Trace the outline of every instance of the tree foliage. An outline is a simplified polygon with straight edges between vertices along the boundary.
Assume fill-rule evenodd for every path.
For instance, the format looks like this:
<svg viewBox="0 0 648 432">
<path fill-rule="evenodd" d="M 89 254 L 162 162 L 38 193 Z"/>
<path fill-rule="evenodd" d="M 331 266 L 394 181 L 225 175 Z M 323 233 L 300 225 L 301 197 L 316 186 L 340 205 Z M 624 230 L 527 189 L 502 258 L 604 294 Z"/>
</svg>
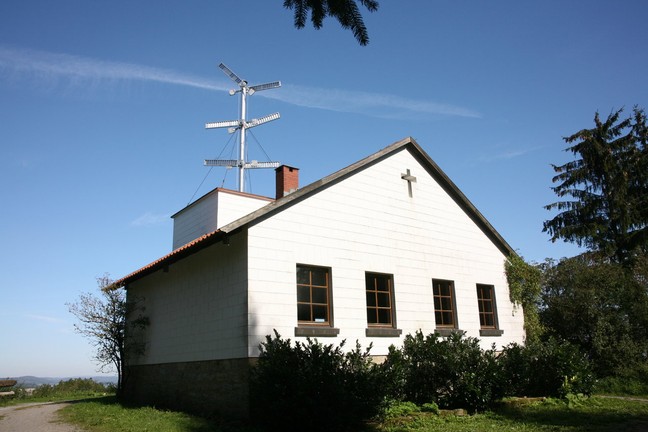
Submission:
<svg viewBox="0 0 648 432">
<path fill-rule="evenodd" d="M 582 130 L 564 139 L 572 145 L 566 149 L 575 155 L 575 160 L 553 168 L 557 174 L 552 180 L 558 184 L 552 189 L 562 200 L 545 207 L 560 211 L 553 219 L 544 223 L 544 231 L 549 233 L 554 241 L 561 239 L 586 247 L 588 251 L 577 257 L 565 258 L 558 262 L 548 261 L 543 267 L 543 283 L 540 319 L 549 336 L 556 336 L 577 345 L 590 358 L 598 377 L 632 375 L 637 371 L 644 371 L 648 353 L 648 128 L 644 111 L 636 106 L 630 116 L 622 118 L 623 110 L 614 111 L 603 121 L 596 112 L 593 128 Z"/>
<path fill-rule="evenodd" d="M 311 21 L 314 28 L 319 29 L 323 26 L 323 19 L 328 16 L 336 18 L 342 27 L 351 30 L 360 45 L 367 45 L 369 42 L 368 32 L 358 6 L 358 2 L 372 12 L 376 11 L 379 6 L 378 1 L 374 0 L 284 0 L 284 7 L 294 11 L 294 26 L 299 29 L 304 28 L 310 10 Z"/>
<path fill-rule="evenodd" d="M 544 396 L 565 397 L 570 393 L 576 394 L 581 393 L 591 395 L 595 381 L 590 362 L 577 345 L 552 337 L 542 341 L 537 341 L 521 345 L 513 343 L 507 346 L 502 350 L 497 359 L 501 369 L 501 377 L 504 382 L 504 393 L 509 396 Z"/>
<path fill-rule="evenodd" d="M 514 255 L 509 257 L 505 263 L 505 271 L 509 288 L 509 296 L 511 301 L 514 305 L 522 307 L 524 316 L 524 326 L 526 334 L 526 342 L 536 342 L 544 332 L 538 316 L 538 309 L 542 285 L 541 286 L 542 275 L 541 270 L 535 266 L 527 263 L 519 255 Z"/>
<path fill-rule="evenodd" d="M 557 336 L 578 346 L 591 359 L 598 376 L 610 376 L 644 363 L 648 352 L 648 259 L 643 257 L 631 268 L 586 254 L 577 257 L 564 259 L 557 263 L 549 262 L 545 265 L 542 297 L 541 320 L 550 335 Z"/>
<path fill-rule="evenodd" d="M 557 173 L 552 182 L 559 183 L 552 190 L 563 200 L 546 206 L 548 210 L 556 209 L 560 212 L 552 219 L 544 223 L 544 231 L 550 233 L 552 241 L 562 239 L 601 253 L 619 263 L 631 263 L 638 254 L 648 252 L 648 130 L 644 110 L 635 107 L 632 116 L 621 119 L 622 109 L 610 114 L 604 122 L 596 112 L 594 119 L 595 128 L 585 129 L 563 139 L 572 146 L 566 148 L 575 155 L 577 159 L 560 166 L 552 166 Z"/>
<path fill-rule="evenodd" d="M 37 397 L 53 398 L 54 397 L 69 397 L 94 396 L 104 394 L 111 391 L 112 384 L 108 386 L 97 382 L 89 378 L 73 378 L 68 380 L 61 380 L 58 384 L 54 385 L 44 384 L 39 386 L 33 391 L 32 396 Z"/>
<path fill-rule="evenodd" d="M 127 303 L 125 290 L 110 288 L 113 282 L 108 275 L 97 278 L 100 294 L 86 293 L 81 294 L 77 302 L 67 304 L 69 311 L 77 318 L 78 323 L 74 324 L 75 331 L 88 338 L 96 350 L 94 358 L 98 362 L 100 371 L 116 371 L 118 376 L 117 392 L 120 396 L 125 381 L 124 370 L 125 361 L 128 354 L 142 351 L 144 347 L 131 341 L 126 334 L 128 329 L 134 330 L 143 328 L 148 325 L 148 318 L 142 315 L 143 309 L 137 302 Z M 126 320 L 131 313 L 132 319 Z"/>
</svg>

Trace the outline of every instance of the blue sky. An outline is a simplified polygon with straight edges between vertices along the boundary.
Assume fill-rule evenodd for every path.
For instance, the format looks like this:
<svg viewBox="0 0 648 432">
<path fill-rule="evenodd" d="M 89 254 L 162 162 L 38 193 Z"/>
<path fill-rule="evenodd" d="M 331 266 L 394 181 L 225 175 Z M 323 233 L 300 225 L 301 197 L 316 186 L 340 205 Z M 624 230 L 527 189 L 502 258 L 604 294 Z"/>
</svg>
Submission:
<svg viewBox="0 0 648 432">
<path fill-rule="evenodd" d="M 249 98 L 249 118 L 280 111 L 281 119 L 254 129 L 248 139 L 251 159 L 272 159 L 300 168 L 300 184 L 308 184 L 407 136 L 413 136 L 505 238 L 528 261 L 574 255 L 578 250 L 570 245 L 550 243 L 541 223 L 552 215 L 542 207 L 553 201 L 551 165 L 571 160 L 562 137 L 591 126 L 597 109 L 604 116 L 617 108 L 648 107 L 647 3 L 643 0 L 613 1 L 572 0 L 514 1 L 382 1 L 378 13 L 364 13 L 371 43 L 363 48 L 335 21 L 328 19 L 321 30 L 293 28 L 291 11 L 282 8 L 282 1 L 166 1 L 8 0 L 0 2 L 0 215 L 0 305 L 0 377 L 21 375 L 70 376 L 95 374 L 89 342 L 73 332 L 73 321 L 64 303 L 75 301 L 81 292 L 96 291 L 95 278 L 107 272 L 116 279 L 171 251 L 172 214 L 216 186 L 236 188 L 236 172 L 202 167 L 202 159 L 230 155 L 232 142 L 226 130 L 204 130 L 204 122 L 238 118 L 238 99 L 226 94 L 233 84 L 217 67 L 221 61 L 253 84 L 282 80 L 282 88 L 258 93 Z M 249 179 L 252 193 L 273 195 L 273 171 L 256 170 Z"/>
</svg>

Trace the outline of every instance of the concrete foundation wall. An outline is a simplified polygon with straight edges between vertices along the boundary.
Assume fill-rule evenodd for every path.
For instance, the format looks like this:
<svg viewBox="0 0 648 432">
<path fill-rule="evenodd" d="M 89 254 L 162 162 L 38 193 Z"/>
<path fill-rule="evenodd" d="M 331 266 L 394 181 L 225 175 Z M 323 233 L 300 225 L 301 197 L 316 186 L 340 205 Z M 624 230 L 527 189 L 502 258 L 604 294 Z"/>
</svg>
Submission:
<svg viewBox="0 0 648 432">
<path fill-rule="evenodd" d="M 244 419 L 249 417 L 249 374 L 251 365 L 254 359 L 235 359 L 171 363 L 131 366 L 127 372 L 124 394 L 127 400 L 134 403 L 182 411 L 205 416 L 217 415 L 227 418 Z"/>
</svg>

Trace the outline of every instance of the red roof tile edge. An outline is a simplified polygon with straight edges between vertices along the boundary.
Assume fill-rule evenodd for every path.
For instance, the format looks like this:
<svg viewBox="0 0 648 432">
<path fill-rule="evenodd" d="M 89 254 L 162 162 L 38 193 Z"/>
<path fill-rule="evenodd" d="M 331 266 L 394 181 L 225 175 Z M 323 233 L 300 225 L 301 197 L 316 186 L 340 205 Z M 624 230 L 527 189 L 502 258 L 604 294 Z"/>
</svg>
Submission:
<svg viewBox="0 0 648 432">
<path fill-rule="evenodd" d="M 125 286 L 133 279 L 137 279 L 147 273 L 151 273 L 173 262 L 182 258 L 186 255 L 195 252 L 199 247 L 199 245 L 205 247 L 213 243 L 207 240 L 218 240 L 217 234 L 226 234 L 219 229 L 202 236 L 174 250 L 168 254 L 129 274 L 115 281 L 105 289 L 117 289 Z"/>
</svg>

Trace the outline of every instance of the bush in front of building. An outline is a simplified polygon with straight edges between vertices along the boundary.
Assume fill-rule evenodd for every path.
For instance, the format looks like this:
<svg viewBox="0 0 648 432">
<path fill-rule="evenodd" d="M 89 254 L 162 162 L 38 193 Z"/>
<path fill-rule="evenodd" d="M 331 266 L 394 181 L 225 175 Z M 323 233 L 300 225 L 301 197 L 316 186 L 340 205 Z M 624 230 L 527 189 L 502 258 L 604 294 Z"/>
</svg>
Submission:
<svg viewBox="0 0 648 432">
<path fill-rule="evenodd" d="M 251 389 L 252 418 L 261 426 L 273 430 L 299 430 L 318 431 L 345 430 L 356 426 L 378 414 L 385 400 L 385 388 L 381 384 L 381 368 L 373 362 L 369 354 L 371 347 L 363 351 L 359 345 L 349 352 L 343 352 L 344 342 L 337 346 L 322 344 L 309 338 L 305 343 L 297 342 L 293 343 L 288 339 L 283 339 L 276 331 L 274 337 L 268 336 L 262 345 L 259 360 L 252 372 Z"/>
<path fill-rule="evenodd" d="M 401 406 L 405 402 L 417 407 L 437 407 L 443 409 L 464 409 L 470 412 L 484 411 L 506 396 L 527 396 L 568 397 L 579 394 L 590 395 L 595 381 L 589 361 L 573 344 L 556 339 L 533 342 L 526 346 L 511 344 L 498 353 L 494 348 L 482 350 L 478 338 L 466 337 L 462 331 L 443 337 L 436 333 L 425 336 L 420 331 L 405 337 L 401 348 L 391 347 L 385 361 L 380 365 L 373 362 L 369 354 L 370 347 L 363 351 L 358 344 L 349 352 L 343 352 L 344 342 L 338 346 L 326 345 L 309 339 L 304 343 L 283 339 L 276 332 L 262 343 L 259 360 L 252 373 L 251 397 L 253 418 L 262 426 L 274 430 L 343 430 L 355 427 L 381 413 L 386 406 Z"/>
<path fill-rule="evenodd" d="M 391 347 L 386 360 L 383 364 L 384 375 L 388 377 L 390 395 L 395 399 L 413 402 L 419 405 L 434 403 L 444 409 L 462 408 L 472 412 L 484 410 L 504 395 L 503 378 L 495 349 L 482 350 L 478 339 L 464 336 L 463 332 L 456 332 L 445 338 L 435 333 L 425 336 L 419 331 L 412 335 L 406 335 L 402 348 Z"/>
<path fill-rule="evenodd" d="M 502 368 L 502 377 L 506 380 L 505 387 L 506 394 L 510 396 L 540 396 L 565 397 L 569 394 L 580 394 L 591 395 L 596 380 L 589 360 L 574 344 L 554 338 L 548 338 L 548 340 L 530 343 L 525 346 L 517 344 L 512 344 L 504 348 L 498 358 Z"/>
</svg>

